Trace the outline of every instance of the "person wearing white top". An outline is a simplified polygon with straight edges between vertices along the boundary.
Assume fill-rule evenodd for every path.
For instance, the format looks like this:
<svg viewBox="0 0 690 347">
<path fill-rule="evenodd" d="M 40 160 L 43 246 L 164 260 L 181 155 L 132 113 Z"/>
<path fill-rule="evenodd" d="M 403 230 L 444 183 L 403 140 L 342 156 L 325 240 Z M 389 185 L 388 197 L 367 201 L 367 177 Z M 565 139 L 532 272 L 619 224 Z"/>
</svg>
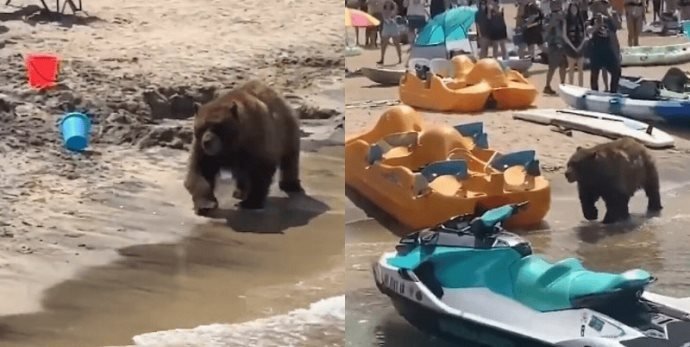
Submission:
<svg viewBox="0 0 690 347">
<path fill-rule="evenodd" d="M 428 0 L 403 0 L 403 6 L 407 8 L 407 17 L 408 25 L 409 33 L 408 31 L 409 42 L 413 43 L 416 38 L 416 35 L 423 29 L 426 24 L 427 20 L 427 12 Z"/>
</svg>

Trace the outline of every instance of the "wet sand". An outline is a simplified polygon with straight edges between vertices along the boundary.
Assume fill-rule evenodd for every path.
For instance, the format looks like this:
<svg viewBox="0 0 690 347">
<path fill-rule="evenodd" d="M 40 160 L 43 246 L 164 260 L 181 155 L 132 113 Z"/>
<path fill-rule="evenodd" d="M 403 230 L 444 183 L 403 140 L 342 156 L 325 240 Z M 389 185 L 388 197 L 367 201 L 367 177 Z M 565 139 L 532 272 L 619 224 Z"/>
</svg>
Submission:
<svg viewBox="0 0 690 347">
<path fill-rule="evenodd" d="M 192 212 L 178 208 L 187 198 L 186 193 L 178 188 L 179 180 L 160 182 L 162 186 L 131 194 L 120 187 L 97 195 L 103 201 L 99 212 L 114 219 L 127 219 L 119 224 L 123 234 L 157 232 L 185 237 L 178 241 L 124 247 L 117 250 L 118 259 L 115 263 L 88 269 L 76 278 L 49 288 L 42 301 L 44 312 L 0 318 L 0 334 L 3 346 L 89 346 L 127 344 L 132 336 L 151 331 L 190 327 L 217 322 L 233 322 L 280 314 L 323 298 L 340 294 L 342 286 L 342 254 L 344 214 L 342 176 L 343 159 L 338 150 L 331 149 L 321 153 L 307 154 L 303 160 L 303 179 L 310 196 L 289 198 L 273 191 L 272 206 L 251 220 L 246 216 L 235 216 L 230 220 L 207 220 L 193 216 Z M 96 256 L 104 253 L 101 243 L 113 244 L 112 240 L 87 235 L 74 236 L 83 245 L 81 254 Z M 184 164 L 184 156 L 177 153 L 178 164 Z M 148 238 L 165 239 L 148 234 Z M 95 228 L 96 220 L 89 223 Z"/>
<path fill-rule="evenodd" d="M 342 295 L 343 194 L 342 181 L 343 103 L 342 8 L 336 4 L 307 1 L 276 1 L 258 4 L 234 1 L 151 1 L 126 4 L 113 0 L 97 0 L 83 3 L 87 13 L 51 18 L 41 14 L 33 1 L 13 1 L 11 6 L 0 5 L 0 150 L 2 157 L 0 192 L 0 297 L 13 299 L 0 301 L 0 344 L 4 346 L 95 346 L 132 344 L 133 335 L 214 323 L 239 323 L 283 314 L 326 298 Z M 309 197 L 289 199 L 277 191 L 266 213 L 252 216 L 228 212 L 229 222 L 194 216 L 191 201 L 182 185 L 188 149 L 192 138 L 191 103 L 205 102 L 251 78 L 259 78 L 278 88 L 298 110 L 303 126 L 303 180 Z M 55 123 L 65 111 L 86 110 L 92 117 L 93 127 L 90 150 L 79 155 L 64 151 Z M 57 87 L 43 93 L 28 88 L 23 57 L 37 52 L 58 54 L 61 63 Z M 335 322 L 310 332 L 321 347 L 345 333 Z M 276 19 L 275 12 L 299 11 L 301 16 Z M 224 346 L 248 345 L 254 342 L 235 339 Z M 295 338 L 287 328 L 274 337 Z M 271 325 L 258 329 L 275 332 Z M 224 201 L 229 209 L 235 201 Z"/>
<path fill-rule="evenodd" d="M 581 215 L 575 185 L 566 183 L 563 174 L 566 162 L 577 146 L 588 146 L 609 140 L 573 130 L 572 138 L 555 132 L 548 127 L 512 119 L 512 112 L 488 110 L 480 114 L 470 115 L 421 112 L 426 122 L 434 124 L 457 124 L 478 121 L 484 122 L 491 147 L 502 152 L 535 149 L 542 165 L 542 172 L 552 183 L 552 207 L 542 227 L 537 230 L 517 231 L 531 241 L 536 252 L 543 254 L 551 261 L 576 256 L 592 269 L 607 271 L 621 271 L 637 267 L 648 270 L 660 278 L 651 291 L 678 296 L 690 296 L 690 253 L 687 249 L 690 239 L 686 226 L 689 218 L 686 207 L 690 200 L 690 183 L 687 172 L 690 166 L 687 156 L 690 151 L 690 131 L 678 129 L 665 129 L 675 136 L 675 149 L 653 151 L 661 171 L 663 215 L 649 220 L 644 215 L 646 200 L 643 192 L 638 192 L 631 202 L 632 222 L 608 227 L 584 221 Z M 401 235 L 408 231 L 353 192 L 347 190 L 349 200 L 346 209 L 346 275 L 347 280 L 346 305 L 346 345 L 354 347 L 380 346 L 401 347 L 437 346 L 449 347 L 454 345 L 419 332 L 396 314 L 388 298 L 375 289 L 370 266 L 384 252 L 391 251 Z M 397 87 L 380 87 L 364 77 L 346 78 L 346 136 L 369 130 L 388 106 L 373 106 L 380 101 L 396 101 L 398 97 Z M 363 66 L 373 67 L 380 56 L 378 50 L 364 49 L 362 55 L 345 59 L 350 71 Z M 671 66 L 654 67 L 623 67 L 623 75 L 636 75 L 660 79 Z M 686 38 L 645 35 L 640 41 L 642 45 L 656 45 L 686 42 Z M 540 92 L 544 87 L 546 67 L 535 63 L 527 76 Z M 562 108 L 567 107 L 559 97 L 539 95 L 535 105 L 540 108 Z M 514 5 L 505 4 L 506 18 L 514 16 Z M 388 50 L 386 61 L 397 61 L 393 48 Z M 621 30 L 618 37 L 623 44 L 627 42 L 625 30 Z M 603 202 L 598 202 L 599 216 L 603 217 Z M 587 70 L 584 76 L 585 86 L 589 87 L 589 75 Z M 551 84 L 555 88 L 560 79 L 556 76 Z M 690 64 L 677 66 L 684 70 L 690 70 Z"/>
</svg>

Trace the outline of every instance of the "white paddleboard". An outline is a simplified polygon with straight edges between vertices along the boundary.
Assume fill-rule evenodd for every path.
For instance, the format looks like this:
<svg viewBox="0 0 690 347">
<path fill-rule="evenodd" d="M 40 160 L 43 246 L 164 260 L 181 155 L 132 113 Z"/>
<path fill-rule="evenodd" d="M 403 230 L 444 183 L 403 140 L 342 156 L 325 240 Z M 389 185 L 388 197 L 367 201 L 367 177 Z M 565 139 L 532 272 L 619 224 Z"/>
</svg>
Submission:
<svg viewBox="0 0 690 347">
<path fill-rule="evenodd" d="M 647 147 L 655 149 L 673 147 L 674 143 L 673 137 L 667 133 L 646 123 L 619 116 L 596 112 L 570 109 L 532 109 L 513 113 L 513 118 L 524 120 L 547 125 L 555 125 L 570 129 L 581 131 L 610 138 L 630 137 L 635 139 L 642 143 Z"/>
</svg>

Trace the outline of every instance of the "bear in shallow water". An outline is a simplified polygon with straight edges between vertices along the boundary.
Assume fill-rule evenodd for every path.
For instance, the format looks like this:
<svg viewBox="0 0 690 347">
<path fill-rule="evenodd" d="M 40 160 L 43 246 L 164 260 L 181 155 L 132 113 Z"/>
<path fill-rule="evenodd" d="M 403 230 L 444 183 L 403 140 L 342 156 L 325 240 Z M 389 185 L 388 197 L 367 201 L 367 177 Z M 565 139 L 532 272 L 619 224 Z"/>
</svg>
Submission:
<svg viewBox="0 0 690 347">
<path fill-rule="evenodd" d="M 567 163 L 566 178 L 570 183 L 577 182 L 578 192 L 583 214 L 587 220 L 594 220 L 598 218 L 598 212 L 594 204 L 600 197 L 605 201 L 607 211 L 602 222 L 607 224 L 627 219 L 629 215 L 628 204 L 630 199 L 638 189 L 643 188 L 648 198 L 648 212 L 659 212 L 662 208 L 660 199 L 658 171 L 653 158 L 644 146 L 631 138 L 623 138 L 589 148 L 578 147 Z"/>
<path fill-rule="evenodd" d="M 279 186 L 281 190 L 291 193 L 303 192 L 299 177 L 300 135 L 299 120 L 293 108 L 272 88 L 260 81 L 250 81 L 244 85 L 221 96 L 202 106 L 197 105 L 194 120 L 194 137 L 184 186 L 192 196 L 196 213 L 203 216 L 219 206 L 214 193 L 216 177 L 221 170 L 231 171 L 236 183 L 235 197 L 241 200 L 239 207 L 246 209 L 260 209 L 264 207 L 275 172 L 280 168 L 280 177 Z"/>
</svg>

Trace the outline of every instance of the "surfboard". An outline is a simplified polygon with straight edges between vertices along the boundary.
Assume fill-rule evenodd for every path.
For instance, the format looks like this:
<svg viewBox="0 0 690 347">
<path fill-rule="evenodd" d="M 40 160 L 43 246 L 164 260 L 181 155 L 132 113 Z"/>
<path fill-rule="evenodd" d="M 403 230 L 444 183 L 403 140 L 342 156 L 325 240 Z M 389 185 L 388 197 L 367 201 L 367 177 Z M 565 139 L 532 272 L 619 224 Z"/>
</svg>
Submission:
<svg viewBox="0 0 690 347">
<path fill-rule="evenodd" d="M 667 133 L 646 123 L 619 116 L 596 112 L 568 109 L 534 109 L 515 112 L 513 118 L 537 123 L 547 125 L 554 125 L 614 139 L 627 136 L 635 139 L 642 143 L 649 148 L 657 149 L 673 147 L 674 143 L 673 137 Z"/>
<path fill-rule="evenodd" d="M 368 78 L 370 80 L 376 83 L 384 85 L 398 85 L 402 77 L 405 73 L 405 69 L 395 69 L 373 68 L 364 67 L 360 69 L 361 74 Z"/>
</svg>

